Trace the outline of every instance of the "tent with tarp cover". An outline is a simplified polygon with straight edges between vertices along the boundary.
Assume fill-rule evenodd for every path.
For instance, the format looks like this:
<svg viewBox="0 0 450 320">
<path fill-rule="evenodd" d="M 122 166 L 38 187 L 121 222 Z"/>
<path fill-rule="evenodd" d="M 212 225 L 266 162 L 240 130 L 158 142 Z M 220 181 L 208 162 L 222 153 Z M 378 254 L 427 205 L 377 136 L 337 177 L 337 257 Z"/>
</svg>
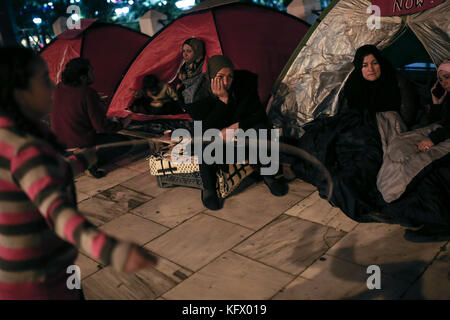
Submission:
<svg viewBox="0 0 450 320">
<path fill-rule="evenodd" d="M 373 44 L 382 50 L 383 55 L 391 61 L 396 68 L 417 62 L 431 62 L 438 64 L 450 56 L 450 0 L 336 0 L 327 7 L 299 44 L 275 84 L 267 108 L 273 124 L 282 130 L 284 136 L 292 138 L 300 138 L 303 133 L 302 126 L 320 116 L 333 116 L 338 112 L 340 94 L 347 78 L 353 69 L 352 61 L 357 48 L 366 44 Z"/>
<path fill-rule="evenodd" d="M 399 88 L 389 92 L 386 86 L 381 93 L 388 99 L 394 98 L 390 94 L 398 94 L 399 99 L 385 111 L 375 112 L 370 105 L 374 96 L 359 101 L 357 106 L 349 106 L 349 97 L 344 94 L 344 86 L 354 68 L 352 63 L 357 48 L 367 44 L 376 45 L 389 60 L 397 67 L 423 62 L 437 65 L 450 56 L 450 1 L 352 0 L 340 0 L 332 3 L 322 14 L 317 22 L 301 42 L 276 83 L 274 93 L 268 106 L 270 116 L 275 126 L 281 128 L 284 139 L 314 156 L 328 169 L 333 183 L 333 191 L 329 201 L 333 206 L 340 208 L 349 218 L 359 222 L 379 222 L 397 224 L 410 228 L 427 227 L 418 233 L 411 231 L 405 232 L 405 238 L 414 241 L 430 241 L 425 236 L 440 229 L 450 237 L 450 139 L 436 143 L 429 152 L 421 151 L 418 145 L 441 125 L 424 115 L 425 105 L 421 103 L 420 93 L 401 69 L 395 72 L 395 81 Z M 292 170 L 297 177 L 316 186 L 321 197 L 326 198 L 328 189 L 323 176 L 316 168 L 305 162 L 294 159 L 291 163 Z M 427 84 L 425 101 L 431 102 L 430 89 L 435 80 L 436 70 L 430 67 L 428 73 L 435 77 Z M 373 15 L 374 10 L 382 15 Z"/>
</svg>

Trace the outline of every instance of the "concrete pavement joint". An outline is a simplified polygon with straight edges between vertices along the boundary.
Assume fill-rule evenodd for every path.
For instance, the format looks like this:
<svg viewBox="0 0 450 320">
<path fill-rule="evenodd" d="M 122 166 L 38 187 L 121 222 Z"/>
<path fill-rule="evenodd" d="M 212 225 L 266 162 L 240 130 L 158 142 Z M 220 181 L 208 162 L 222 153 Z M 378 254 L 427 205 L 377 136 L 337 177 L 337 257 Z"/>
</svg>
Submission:
<svg viewBox="0 0 450 320">
<path fill-rule="evenodd" d="M 290 276 L 297 277 L 297 275 L 295 274 L 290 273 L 286 271 L 282 270 L 277 267 L 269 265 L 266 263 L 255 259 L 247 256 L 241 253 L 237 252 L 232 249 L 228 250 L 231 251 L 235 254 L 239 255 L 254 262 L 258 263 L 276 270 L 281 272 L 285 274 Z M 301 273 L 304 271 L 300 272 Z"/>
<path fill-rule="evenodd" d="M 445 251 L 448 249 L 446 248 L 449 243 L 449 241 L 447 241 L 444 245 L 439 248 L 439 250 L 433 258 L 430 263 L 426 265 L 422 272 L 414 279 L 409 287 L 400 295 L 399 299 L 403 299 L 406 294 L 415 286 L 418 281 L 421 281 L 422 278 L 425 273 L 429 268 L 436 260 L 440 253 Z"/>
</svg>

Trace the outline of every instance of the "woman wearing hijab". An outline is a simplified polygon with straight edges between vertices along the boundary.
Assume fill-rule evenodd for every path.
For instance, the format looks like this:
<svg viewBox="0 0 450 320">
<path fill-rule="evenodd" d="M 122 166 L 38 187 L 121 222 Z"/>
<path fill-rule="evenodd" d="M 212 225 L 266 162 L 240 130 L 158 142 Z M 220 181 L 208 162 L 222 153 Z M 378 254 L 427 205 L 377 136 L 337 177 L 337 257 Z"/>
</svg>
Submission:
<svg viewBox="0 0 450 320">
<path fill-rule="evenodd" d="M 347 100 L 348 106 L 352 109 L 361 111 L 366 110 L 372 113 L 388 111 L 400 111 L 401 99 L 400 91 L 395 70 L 389 62 L 382 57 L 380 52 L 375 45 L 365 45 L 357 49 L 353 62 L 355 69 L 351 74 L 344 88 L 344 94 Z"/>
<path fill-rule="evenodd" d="M 443 126 L 431 132 L 427 138 L 417 144 L 419 150 L 425 152 L 429 150 L 435 145 L 450 138 L 450 100 L 448 92 L 450 91 L 450 60 L 445 60 L 439 67 L 437 71 L 438 79 L 431 91 L 432 99 L 432 104 L 429 115 L 430 122 L 434 122 L 439 121 Z"/>
<path fill-rule="evenodd" d="M 432 104 L 428 115 L 428 119 L 430 123 L 437 122 L 443 125 L 433 131 L 423 140 L 417 144 L 418 149 L 423 152 L 427 152 L 436 145 L 450 138 L 450 96 L 448 93 L 450 90 L 450 60 L 444 60 L 437 69 L 437 81 L 431 90 Z M 445 203 L 449 188 L 449 179 L 447 174 L 449 166 L 444 163 L 434 167 L 422 184 L 422 189 L 417 201 L 422 207 L 424 205 L 420 198 L 429 199 L 434 209 L 441 201 L 446 204 L 442 206 L 448 210 L 448 202 Z M 416 242 L 439 241 L 445 241 L 450 239 L 450 231 L 448 213 L 446 214 L 444 209 L 441 214 L 446 220 L 443 224 L 442 221 L 432 221 L 425 224 L 417 230 L 405 229 L 405 239 Z M 434 212 L 426 212 L 427 217 L 433 217 Z M 435 197 L 439 199 L 433 201 L 432 197 Z M 432 185 L 435 189 L 428 190 Z"/>
<path fill-rule="evenodd" d="M 357 49 L 353 60 L 354 68 L 344 86 L 344 97 L 346 102 L 338 114 L 332 117 L 322 118 L 317 119 L 304 127 L 305 133 L 298 142 L 298 146 L 316 157 L 328 168 L 333 180 L 333 194 L 330 202 L 339 208 L 352 219 L 361 222 L 367 221 L 367 217 L 370 212 L 375 210 L 379 193 L 376 186 L 376 177 L 382 163 L 383 155 L 381 138 L 378 129 L 376 112 L 395 111 L 401 113 L 401 94 L 395 70 L 387 60 L 382 57 L 379 50 L 373 45 L 365 45 Z M 293 164 L 293 169 L 298 177 L 318 187 L 320 195 L 324 197 L 327 192 L 328 188 L 321 174 L 313 167 L 306 163 L 299 161 Z"/>
<path fill-rule="evenodd" d="M 202 40 L 194 38 L 190 38 L 183 42 L 182 49 L 182 53 L 184 62 L 179 72 L 178 77 L 181 81 L 192 78 L 196 76 L 202 72 L 203 65 L 205 56 L 205 48 L 204 43 Z"/>
<path fill-rule="evenodd" d="M 202 40 L 194 38 L 190 38 L 183 42 L 182 51 L 184 62 L 179 71 L 177 80 L 176 88 L 181 101 L 187 104 L 194 102 L 194 97 L 202 81 L 202 73 L 205 57 L 205 46 Z"/>
<path fill-rule="evenodd" d="M 244 130 L 251 128 L 269 128 L 269 123 L 264 109 L 259 99 L 256 83 L 257 83 L 255 75 L 245 71 L 235 71 L 232 61 L 225 56 L 217 55 L 209 59 L 206 73 L 196 96 L 196 102 L 189 106 L 190 114 L 194 120 L 201 120 L 203 131 L 212 128 L 220 129 L 224 133 L 226 129 L 236 130 L 240 128 Z M 211 210 L 217 210 L 221 208 L 222 204 L 216 193 L 216 175 L 217 165 L 208 165 L 202 164 L 200 167 L 204 188 L 202 192 L 202 200 L 204 205 Z M 288 192 L 286 184 L 269 176 L 263 176 L 266 184 L 275 196 L 284 196 Z"/>
<path fill-rule="evenodd" d="M 248 72 L 239 71 L 235 72 L 233 64 L 230 59 L 224 56 L 217 55 L 210 58 L 207 66 L 207 70 L 201 85 L 196 95 L 196 102 L 190 106 L 191 113 L 195 120 L 202 120 L 203 129 L 216 128 L 222 129 L 232 125 L 237 127 L 238 122 L 240 127 L 245 130 L 251 128 L 257 124 L 263 124 L 265 128 L 269 124 L 263 107 L 260 102 L 256 86 L 254 84 L 257 79 L 251 77 Z"/>
</svg>

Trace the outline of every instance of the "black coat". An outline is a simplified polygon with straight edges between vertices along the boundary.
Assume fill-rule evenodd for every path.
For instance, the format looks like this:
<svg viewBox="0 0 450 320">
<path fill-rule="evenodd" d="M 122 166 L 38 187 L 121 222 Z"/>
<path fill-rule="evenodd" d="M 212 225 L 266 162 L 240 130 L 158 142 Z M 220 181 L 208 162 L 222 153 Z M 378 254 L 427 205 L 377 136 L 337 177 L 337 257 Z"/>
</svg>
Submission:
<svg viewBox="0 0 450 320">
<path fill-rule="evenodd" d="M 195 97 L 195 102 L 187 106 L 190 116 L 195 120 L 201 120 L 203 129 L 205 130 L 210 128 L 223 129 L 237 122 L 239 123 L 239 127 L 245 130 L 254 127 L 264 127 L 269 128 L 269 122 L 264 109 L 259 99 L 257 88 L 257 75 L 248 71 L 242 70 L 235 70 L 234 77 L 230 92 L 229 103 L 225 104 L 210 92 L 210 84 L 206 77 L 205 77 L 201 87 Z"/>
<path fill-rule="evenodd" d="M 381 77 L 378 80 L 372 81 L 365 80 L 362 76 L 360 70 L 354 70 L 350 76 L 344 87 L 344 94 L 350 108 L 352 109 L 361 111 L 366 110 L 374 114 L 377 112 L 394 111 L 400 112 L 401 96 L 396 73 L 393 69 L 386 66 L 382 71 Z"/>
<path fill-rule="evenodd" d="M 438 105 L 432 105 L 430 111 L 429 117 L 431 122 L 439 121 L 439 122 L 443 127 L 437 129 L 430 133 L 429 137 L 435 145 L 445 140 L 450 138 L 450 97 L 448 93 L 442 104 Z"/>
</svg>

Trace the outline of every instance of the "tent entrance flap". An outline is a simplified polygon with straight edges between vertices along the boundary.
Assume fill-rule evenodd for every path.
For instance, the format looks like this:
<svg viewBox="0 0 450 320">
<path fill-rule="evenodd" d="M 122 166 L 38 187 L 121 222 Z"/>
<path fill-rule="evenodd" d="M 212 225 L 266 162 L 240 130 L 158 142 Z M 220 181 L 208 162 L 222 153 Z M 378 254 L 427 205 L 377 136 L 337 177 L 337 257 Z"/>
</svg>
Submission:
<svg viewBox="0 0 450 320">
<path fill-rule="evenodd" d="M 409 64 L 422 62 L 423 63 L 433 63 L 433 62 L 422 44 L 413 33 L 410 28 L 406 28 L 406 30 L 400 38 L 391 45 L 382 50 L 383 55 L 396 67 L 401 67 Z M 405 50 L 406 47 L 409 50 Z"/>
</svg>

